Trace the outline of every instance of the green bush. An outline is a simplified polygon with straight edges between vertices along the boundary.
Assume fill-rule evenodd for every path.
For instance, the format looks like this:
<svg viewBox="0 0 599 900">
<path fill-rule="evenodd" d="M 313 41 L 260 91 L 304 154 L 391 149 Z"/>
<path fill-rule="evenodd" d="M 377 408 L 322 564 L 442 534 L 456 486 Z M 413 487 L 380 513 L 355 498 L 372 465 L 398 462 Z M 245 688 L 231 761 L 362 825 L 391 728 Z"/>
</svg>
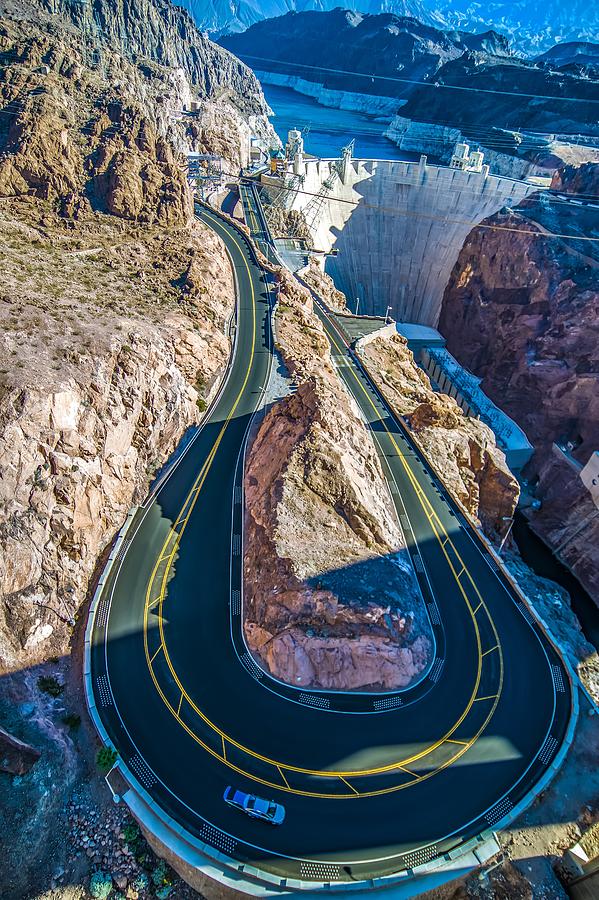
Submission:
<svg viewBox="0 0 599 900">
<path fill-rule="evenodd" d="M 125 825 L 123 829 L 123 836 L 125 841 L 130 848 L 136 845 L 140 837 L 140 831 L 137 825 L 130 823 Z"/>
<path fill-rule="evenodd" d="M 99 769 L 104 772 L 108 772 L 116 762 L 118 755 L 117 751 L 113 748 L 108 746 L 103 746 L 98 751 L 96 759 L 96 762 Z"/>
<path fill-rule="evenodd" d="M 153 871 L 151 876 L 153 884 L 158 888 L 171 887 L 174 879 L 172 871 L 164 860 L 160 860 Z"/>
<path fill-rule="evenodd" d="M 81 723 L 81 717 L 77 714 L 73 713 L 69 713 L 62 718 L 62 722 L 71 729 L 74 730 L 78 729 Z"/>
<path fill-rule="evenodd" d="M 133 882 L 133 887 L 136 891 L 140 892 L 146 890 L 150 884 L 150 880 L 147 874 L 143 873 L 139 873 L 135 878 Z"/>
<path fill-rule="evenodd" d="M 64 685 L 52 676 L 40 676 L 37 681 L 38 688 L 45 693 L 55 698 L 59 697 L 64 692 Z"/>
<path fill-rule="evenodd" d="M 98 871 L 92 875 L 90 882 L 90 893 L 94 900 L 106 900 L 110 895 L 112 891 L 112 879 L 111 874 Z"/>
</svg>

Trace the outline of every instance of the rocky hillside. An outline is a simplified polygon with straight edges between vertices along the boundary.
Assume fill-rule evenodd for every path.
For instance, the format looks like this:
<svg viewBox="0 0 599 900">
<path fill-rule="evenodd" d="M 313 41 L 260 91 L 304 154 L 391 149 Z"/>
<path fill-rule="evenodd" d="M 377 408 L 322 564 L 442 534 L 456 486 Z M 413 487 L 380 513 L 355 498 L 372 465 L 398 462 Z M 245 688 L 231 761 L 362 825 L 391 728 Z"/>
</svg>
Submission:
<svg viewBox="0 0 599 900">
<path fill-rule="evenodd" d="M 74 820 L 68 797 L 94 769 L 95 743 L 86 727 L 81 692 L 81 629 L 94 575 L 131 505 L 144 498 L 154 475 L 188 429 L 199 421 L 226 367 L 231 346 L 224 333 L 235 303 L 233 275 L 222 242 L 195 220 L 182 149 L 222 153 L 226 168 L 246 163 L 250 132 L 268 132 L 263 96 L 250 70 L 202 36 L 185 13 L 159 1 L 133 0 L 123 8 L 97 0 L 92 5 L 2 0 L 0 28 L 0 241 L 2 260 L 0 311 L 0 717 L 10 736 L 0 733 L 0 756 L 14 777 L 0 780 L 0 800 L 6 825 L 0 871 L 3 898 L 43 895 L 54 877 L 78 885 L 88 866 L 103 864 L 91 830 L 77 851 L 66 839 Z M 68 897 L 88 895 L 79 887 Z M 97 809 L 102 797 L 89 801 Z"/>
<path fill-rule="evenodd" d="M 599 600 L 599 518 L 577 472 L 599 445 L 599 258 L 591 243 L 567 242 L 551 237 L 550 230 L 562 231 L 573 216 L 591 216 L 593 212 L 566 204 L 550 204 L 548 210 L 528 200 L 517 210 L 498 214 L 486 222 L 503 230 L 474 229 L 465 243 L 445 293 L 439 327 L 447 339 L 449 348 L 466 366 L 483 378 L 482 388 L 523 427 L 536 450 L 527 472 L 537 482 L 536 493 L 543 503 L 540 512 L 530 514 L 533 528 L 557 551 L 593 596 Z M 562 174 L 567 184 L 589 183 L 590 170 Z M 553 447 L 553 442 L 572 442 L 572 460 Z"/>
<path fill-rule="evenodd" d="M 248 62 L 254 69 L 296 75 L 331 89 L 404 98 L 409 95 L 412 81 L 429 81 L 444 63 L 458 58 L 466 51 L 482 51 L 494 55 L 504 55 L 510 51 L 506 39 L 492 31 L 477 35 L 460 32 L 447 33 L 412 19 L 389 14 L 363 15 L 335 8 L 332 12 L 310 12 L 294 13 L 255 24 L 247 32 L 221 37 L 221 43 Z M 333 70 L 349 71 L 349 75 L 336 74 Z M 297 54 L 297 46 L 302 47 L 301 58 Z M 323 59 L 327 60 L 325 69 L 321 68 Z"/>
<path fill-rule="evenodd" d="M 394 411 L 407 419 L 414 437 L 437 469 L 448 490 L 477 523 L 481 523 L 488 536 L 499 541 L 505 532 L 505 519 L 512 517 L 519 495 L 519 486 L 506 464 L 504 454 L 497 446 L 493 432 L 481 421 L 465 416 L 452 397 L 434 392 L 427 376 L 417 365 L 405 339 L 395 332 L 382 331 L 375 339 L 366 339 L 358 343 L 358 350 L 369 371 Z"/>
<path fill-rule="evenodd" d="M 474 139 L 478 139 L 487 146 L 506 149 L 507 135 L 498 135 L 494 143 L 488 129 L 525 130 L 536 132 L 576 135 L 583 134 L 599 136 L 597 121 L 597 99 L 599 95 L 599 82 L 574 75 L 518 57 L 505 58 L 469 51 L 457 59 L 448 61 L 436 74 L 435 80 L 441 87 L 434 89 L 426 85 L 414 91 L 401 111 L 402 116 L 415 120 L 460 128 Z M 471 91 L 465 102 L 464 87 Z"/>
<path fill-rule="evenodd" d="M 324 98 L 328 90 L 395 98 L 401 116 L 416 123 L 426 123 L 461 130 L 471 140 L 502 153 L 523 154 L 533 160 L 548 155 L 548 140 L 538 137 L 523 140 L 520 130 L 550 134 L 599 136 L 597 121 L 598 76 L 592 67 L 563 66 L 559 55 L 549 53 L 537 62 L 515 52 L 505 36 L 490 30 L 476 35 L 462 30 L 449 31 L 408 18 L 389 14 L 367 15 L 336 9 L 330 12 L 309 12 L 295 13 L 259 22 L 245 32 L 221 37 L 221 43 L 243 58 L 268 81 L 287 84 L 301 92 L 314 93 L 304 82 L 321 85 Z"/>
<path fill-rule="evenodd" d="M 429 663 L 431 651 L 428 620 L 373 442 L 333 367 L 326 336 L 312 309 L 312 295 L 283 271 L 277 271 L 281 292 L 277 322 L 277 342 L 295 389 L 268 411 L 251 445 L 246 468 L 245 631 L 249 647 L 273 675 L 298 686 L 323 687 L 336 690 L 393 689 L 413 683 Z"/>
<path fill-rule="evenodd" d="M 45 14 L 45 7 L 8 0 L 0 29 L 0 52 L 3 62 L 0 86 L 0 211 L 4 257 L 1 313 L 3 342 L 0 402 L 1 594 L 4 600 L 0 614 L 0 656 L 9 667 L 44 655 L 49 640 L 55 653 L 64 649 L 70 622 L 84 598 L 96 561 L 134 497 L 145 490 L 150 473 L 198 416 L 198 407 L 224 365 L 229 348 L 221 333 L 233 302 L 232 277 L 223 251 L 212 234 L 192 223 L 192 198 L 177 147 L 192 144 L 209 150 L 218 145 L 231 166 L 243 162 L 249 126 L 241 110 L 251 108 L 255 119 L 263 115 L 263 98 L 251 72 L 199 34 L 185 14 L 161 2 L 130 4 L 126 19 L 99 2 L 90 7 L 63 3 L 60 14 Z M 198 116 L 186 121 L 176 115 L 193 95 L 199 103 Z M 93 26 L 105 20 L 106 39 L 89 44 Z M 168 43 L 174 68 L 153 61 Z"/>
<path fill-rule="evenodd" d="M 599 44 L 587 42 L 569 42 L 565 41 L 556 45 L 537 57 L 536 61 L 544 63 L 551 67 L 583 76 L 588 76 L 596 79 L 599 75 Z"/>
</svg>

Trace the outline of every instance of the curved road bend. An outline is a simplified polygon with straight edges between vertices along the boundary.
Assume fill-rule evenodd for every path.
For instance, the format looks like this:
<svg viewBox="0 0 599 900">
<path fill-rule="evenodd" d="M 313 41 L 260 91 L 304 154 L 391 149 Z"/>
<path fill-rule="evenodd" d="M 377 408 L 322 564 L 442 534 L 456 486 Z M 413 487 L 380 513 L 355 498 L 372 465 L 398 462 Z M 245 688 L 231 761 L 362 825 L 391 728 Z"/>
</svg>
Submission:
<svg viewBox="0 0 599 900">
<path fill-rule="evenodd" d="M 200 432 L 134 521 L 99 604 L 94 621 L 91 661 L 95 700 L 103 722 L 126 765 L 162 808 L 196 836 L 231 857 L 291 879 L 357 881 L 413 867 L 492 827 L 514 807 L 551 763 L 565 734 L 571 710 L 570 684 L 559 657 L 515 597 L 357 365 L 332 321 L 321 311 L 339 370 L 371 426 L 424 589 L 437 640 L 437 658 L 420 688 L 406 694 L 345 696 L 303 692 L 277 684 L 254 665 L 240 642 L 241 510 L 239 457 L 251 416 L 260 403 L 271 360 L 269 300 L 263 275 L 244 236 L 209 211 L 199 216 L 223 238 L 232 257 L 239 288 L 237 340 L 227 382 Z M 228 783 L 279 801 L 287 810 L 285 823 L 277 829 L 252 820 L 225 805 L 221 797 Z"/>
</svg>

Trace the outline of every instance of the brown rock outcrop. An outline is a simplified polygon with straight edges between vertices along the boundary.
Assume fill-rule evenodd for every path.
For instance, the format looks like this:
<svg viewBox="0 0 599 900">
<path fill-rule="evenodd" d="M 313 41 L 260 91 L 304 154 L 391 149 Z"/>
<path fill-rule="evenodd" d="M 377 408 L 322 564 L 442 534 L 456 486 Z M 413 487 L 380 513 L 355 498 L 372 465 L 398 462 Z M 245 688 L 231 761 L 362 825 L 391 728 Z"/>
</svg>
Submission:
<svg viewBox="0 0 599 900">
<path fill-rule="evenodd" d="M 264 418 L 248 454 L 245 477 L 246 516 L 244 616 L 247 645 L 273 675 L 298 686 L 312 686 L 338 690 L 399 688 L 408 685 L 426 668 L 431 652 L 427 618 L 372 441 L 332 366 L 326 337 L 312 309 L 312 296 L 287 274 L 280 270 L 281 292 L 277 325 L 278 343 L 286 365 L 297 385 L 297 390 L 273 406 Z"/>
<path fill-rule="evenodd" d="M 336 288 L 332 278 L 325 273 L 317 260 L 311 255 L 307 269 L 301 270 L 301 281 L 308 285 L 318 296 L 322 298 L 328 307 L 337 311 L 346 311 L 347 305 L 345 294 Z"/>
<path fill-rule="evenodd" d="M 233 277 L 218 237 L 200 225 L 168 233 L 115 229 L 113 217 L 101 216 L 78 225 L 74 233 L 47 211 L 45 202 L 32 200 L 27 208 L 36 219 L 45 212 L 44 237 L 23 223 L 24 207 L 2 208 L 0 235 L 7 249 L 0 317 L 0 357 L 12 363 L 0 371 L 0 663 L 7 669 L 65 650 L 70 624 L 83 600 L 96 562 L 132 504 L 142 498 L 153 472 L 199 415 L 225 365 L 230 348 L 223 326 L 234 305 Z M 28 277 L 28 294 L 20 287 Z M 36 235 L 36 247 L 27 243 Z"/>
<path fill-rule="evenodd" d="M 99 209 L 137 221 L 168 226 L 186 222 L 192 214 L 191 194 L 186 178 L 184 152 L 193 151 L 222 155 L 224 169 L 236 172 L 248 162 L 250 133 L 259 134 L 269 140 L 273 137 L 262 92 L 253 74 L 237 59 L 199 33 L 185 12 L 160 0 L 135 0 L 122 12 L 101 1 L 87 8 L 69 0 L 51 4 L 52 16 L 43 0 L 0 0 L 3 22 L 0 32 L 0 49 L 13 64 L 5 65 L 0 82 L 0 107 L 4 123 L 0 140 L 0 197 L 32 193 L 43 199 L 57 200 L 67 215 L 84 200 Z"/>
<path fill-rule="evenodd" d="M 474 229 L 466 240 L 445 293 L 439 327 L 446 337 L 449 349 L 460 361 L 483 379 L 482 388 L 524 428 L 536 451 L 526 473 L 538 482 L 536 493 L 543 503 L 540 512 L 528 511 L 532 527 L 563 559 L 593 596 L 599 601 L 599 533 L 588 493 L 579 478 L 576 463 L 584 464 L 599 445 L 599 263 L 590 254 L 595 252 L 589 243 L 580 253 L 581 242 L 567 245 L 527 217 L 525 204 L 520 211 L 494 215 L 486 224 L 498 224 L 503 230 Z M 560 219 L 573 216 L 570 204 L 552 205 L 550 211 L 560 232 Z M 573 464 L 551 446 L 555 442 L 572 442 Z M 584 175 L 585 185 L 599 167 L 594 166 Z"/>
<path fill-rule="evenodd" d="M 497 447 L 494 434 L 485 424 L 464 414 L 453 398 L 434 392 L 427 376 L 416 364 L 404 338 L 397 334 L 383 331 L 380 336 L 358 345 L 358 349 L 372 375 L 391 406 L 398 414 L 407 418 L 414 436 L 438 471 L 446 487 L 490 537 L 497 539 L 505 533 L 507 520 L 513 515 L 519 495 L 518 484 L 506 464 L 503 452 Z"/>
<path fill-rule="evenodd" d="M 552 180 L 551 188 L 565 193 L 580 194 L 586 195 L 589 199 L 594 198 L 599 200 L 599 164 L 588 162 L 578 166 L 572 165 L 561 166 L 555 173 Z"/>
</svg>

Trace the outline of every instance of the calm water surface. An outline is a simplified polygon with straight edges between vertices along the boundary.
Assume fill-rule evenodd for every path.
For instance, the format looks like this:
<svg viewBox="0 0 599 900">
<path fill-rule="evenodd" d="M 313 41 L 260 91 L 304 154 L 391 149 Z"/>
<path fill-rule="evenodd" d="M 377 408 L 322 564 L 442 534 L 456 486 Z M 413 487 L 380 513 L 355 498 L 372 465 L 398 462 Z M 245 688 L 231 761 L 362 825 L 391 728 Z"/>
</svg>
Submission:
<svg viewBox="0 0 599 900">
<path fill-rule="evenodd" d="M 300 94 L 289 88 L 262 84 L 266 99 L 275 114 L 271 120 L 274 127 L 281 140 L 286 142 L 288 129 L 311 127 L 305 138 L 305 148 L 308 153 L 322 157 L 338 157 L 343 146 L 355 139 L 354 157 L 360 158 L 416 160 L 420 155 L 400 150 L 395 144 L 383 135 L 388 123 L 359 112 L 332 109 L 321 105 L 311 98 Z"/>
</svg>

